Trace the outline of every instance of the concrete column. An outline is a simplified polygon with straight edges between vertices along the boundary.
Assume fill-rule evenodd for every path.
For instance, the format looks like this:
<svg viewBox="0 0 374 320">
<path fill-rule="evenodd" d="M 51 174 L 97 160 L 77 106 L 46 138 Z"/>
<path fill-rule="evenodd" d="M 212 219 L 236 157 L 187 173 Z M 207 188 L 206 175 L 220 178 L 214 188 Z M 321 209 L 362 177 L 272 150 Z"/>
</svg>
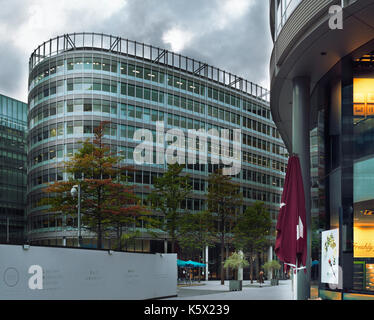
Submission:
<svg viewBox="0 0 374 320">
<path fill-rule="evenodd" d="M 273 247 L 271 246 L 269 247 L 268 256 L 268 260 L 269 262 L 273 260 Z M 269 271 L 268 274 L 268 279 L 270 279 L 271 281 L 272 277 L 272 272 Z"/>
<path fill-rule="evenodd" d="M 299 156 L 302 174 L 305 195 L 306 213 L 308 254 L 307 255 L 307 273 L 305 274 L 303 270 L 298 272 L 297 283 L 297 294 L 298 300 L 307 300 L 310 296 L 311 249 L 311 221 L 310 190 L 311 186 L 310 169 L 310 136 L 309 121 L 311 105 L 310 104 L 310 79 L 307 77 L 297 77 L 293 79 L 293 106 L 292 121 L 293 125 L 292 142 L 292 152 Z"/>
<path fill-rule="evenodd" d="M 225 271 L 226 275 L 225 273 L 225 280 L 229 278 L 229 268 L 226 268 Z M 229 255 L 229 248 L 227 245 L 226 250 L 226 256 L 225 260 L 228 259 Z"/>
<path fill-rule="evenodd" d="M 243 280 L 243 269 L 241 266 L 238 271 L 238 280 L 242 280 L 241 281 Z M 244 256 L 243 251 L 240 250 L 239 253 L 243 258 Z"/>
<path fill-rule="evenodd" d="M 208 265 L 209 257 L 209 251 L 208 253 L 209 248 L 210 247 L 206 246 L 205 251 L 205 261 L 204 263 L 206 264 L 205 271 L 205 280 L 208 281 L 209 279 L 209 269 Z"/>
<path fill-rule="evenodd" d="M 8 243 L 10 242 L 9 233 L 10 235 L 9 228 L 9 217 L 5 218 L 7 219 L 7 227 L 6 231 L 7 229 L 6 234 L 6 242 Z"/>
<path fill-rule="evenodd" d="M 167 253 L 168 249 L 168 241 L 166 240 L 164 240 L 164 253 Z"/>
</svg>

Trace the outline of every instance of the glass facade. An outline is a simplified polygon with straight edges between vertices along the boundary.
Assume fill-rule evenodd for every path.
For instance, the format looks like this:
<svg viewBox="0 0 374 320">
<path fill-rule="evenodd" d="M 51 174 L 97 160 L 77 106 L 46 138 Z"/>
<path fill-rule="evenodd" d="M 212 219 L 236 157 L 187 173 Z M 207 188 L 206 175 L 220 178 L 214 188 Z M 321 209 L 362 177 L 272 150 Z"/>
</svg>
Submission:
<svg viewBox="0 0 374 320">
<path fill-rule="evenodd" d="M 353 254 L 356 276 L 353 282 L 353 288 L 357 290 L 361 290 L 374 293 L 374 271 L 373 267 L 374 259 L 374 195 L 372 190 L 374 190 L 374 127 L 374 68 L 372 64 L 374 56 L 371 52 L 354 62 L 353 73 L 353 140 L 354 157 L 353 164 L 353 232 Z"/>
<path fill-rule="evenodd" d="M 275 36 L 277 37 L 289 17 L 295 9 L 302 1 L 303 0 L 276 0 L 276 8 L 275 29 Z"/>
<path fill-rule="evenodd" d="M 320 195 L 318 206 L 319 220 L 316 230 L 324 230 L 339 229 L 340 248 L 339 261 L 341 279 L 336 289 L 332 289 L 328 284 L 320 283 L 320 289 L 325 290 L 358 294 L 369 294 L 374 292 L 374 276 L 373 272 L 374 256 L 374 147 L 374 82 L 373 53 L 368 53 L 359 58 L 353 58 L 354 54 L 343 59 L 323 78 L 314 93 L 313 101 L 324 101 L 318 105 L 314 105 L 314 109 L 319 109 L 314 120 L 315 125 L 312 132 L 319 132 L 317 146 L 320 156 L 319 160 L 313 158 L 316 153 L 311 153 L 312 171 L 314 164 L 318 165 L 317 184 L 313 184 L 315 193 Z"/>
<path fill-rule="evenodd" d="M 29 239 L 33 243 L 57 245 L 62 243 L 62 238 L 66 236 L 68 245 L 76 243 L 75 220 L 46 213 L 39 205 L 46 183 L 66 179 L 62 164 L 78 150 L 82 139 L 93 137 L 93 130 L 102 121 L 111 121 L 104 137 L 112 151 L 125 156 L 127 163 L 134 166 L 137 171 L 128 173 L 130 182 L 138 185 L 151 187 L 156 177 L 164 172 L 167 164 L 156 164 L 156 151 L 153 152 L 153 164 L 136 165 L 133 160 L 133 150 L 141 141 L 134 140 L 134 132 L 138 129 L 149 129 L 153 134 L 153 141 L 156 145 L 156 121 L 163 122 L 165 129 L 178 128 L 185 132 L 189 129 L 242 130 L 242 171 L 233 179 L 241 184 L 246 206 L 257 200 L 264 201 L 274 220 L 278 211 L 286 167 L 287 152 L 271 117 L 266 90 L 242 79 L 200 62 L 153 47 L 110 36 L 90 34 L 81 34 L 54 38 L 50 46 L 45 44 L 34 52 L 30 60 L 29 90 L 28 181 L 27 209 L 28 219 L 27 227 Z M 208 175 L 218 166 L 208 163 L 186 164 L 186 171 L 191 175 L 192 195 L 181 204 L 181 208 L 198 211 L 204 209 Z M 137 243 L 138 248 L 142 247 L 152 251 L 157 245 L 152 242 Z M 145 201 L 149 190 L 140 187 L 139 196 Z M 188 151 L 199 153 L 200 148 L 198 144 Z M 86 245 L 96 246 L 87 238 Z M 44 53 L 43 59 L 38 56 L 39 51 Z M 79 41 L 83 44 L 88 47 L 77 46 Z M 91 48 L 96 42 L 98 49 Z"/>
<path fill-rule="evenodd" d="M 0 95 L 0 243 L 23 243 L 24 239 L 26 198 L 26 144 L 27 122 L 27 104 L 5 96 Z"/>
</svg>

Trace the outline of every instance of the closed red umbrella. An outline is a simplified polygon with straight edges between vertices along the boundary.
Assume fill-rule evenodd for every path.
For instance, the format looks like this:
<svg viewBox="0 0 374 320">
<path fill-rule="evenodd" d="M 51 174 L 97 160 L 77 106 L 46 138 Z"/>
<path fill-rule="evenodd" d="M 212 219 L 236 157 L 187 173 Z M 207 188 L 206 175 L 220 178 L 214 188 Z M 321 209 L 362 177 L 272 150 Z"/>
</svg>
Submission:
<svg viewBox="0 0 374 320">
<path fill-rule="evenodd" d="M 288 270 L 290 266 L 299 268 L 306 265 L 307 251 L 307 237 L 306 214 L 304 190 L 300 162 L 298 157 L 295 155 L 289 158 L 288 165 L 282 197 L 281 206 L 276 227 L 277 233 L 275 252 L 279 259 L 287 265 Z"/>
</svg>

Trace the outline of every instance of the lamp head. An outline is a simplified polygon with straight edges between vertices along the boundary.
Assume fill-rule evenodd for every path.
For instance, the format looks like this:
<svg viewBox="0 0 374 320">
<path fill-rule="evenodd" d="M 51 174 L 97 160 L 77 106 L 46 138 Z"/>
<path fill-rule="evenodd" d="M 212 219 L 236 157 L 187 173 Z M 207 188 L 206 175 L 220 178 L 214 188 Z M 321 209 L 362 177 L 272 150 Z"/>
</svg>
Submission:
<svg viewBox="0 0 374 320">
<path fill-rule="evenodd" d="M 76 197 L 78 192 L 77 187 L 76 185 L 72 187 L 71 192 L 72 197 Z"/>
</svg>

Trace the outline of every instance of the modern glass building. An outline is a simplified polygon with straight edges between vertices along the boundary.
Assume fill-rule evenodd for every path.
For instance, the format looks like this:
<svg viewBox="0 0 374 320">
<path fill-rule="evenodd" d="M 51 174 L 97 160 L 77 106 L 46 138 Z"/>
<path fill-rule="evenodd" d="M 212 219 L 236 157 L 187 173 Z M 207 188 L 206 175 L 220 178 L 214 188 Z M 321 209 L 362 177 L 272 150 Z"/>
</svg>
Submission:
<svg viewBox="0 0 374 320">
<path fill-rule="evenodd" d="M 80 146 L 78 141 L 93 137 L 93 129 L 103 120 L 111 122 L 104 138 L 112 151 L 126 156 L 126 163 L 133 164 L 133 150 L 141 141 L 133 140 L 135 129 L 148 129 L 156 135 L 156 121 L 164 122 L 165 130 L 176 128 L 186 131 L 190 129 L 223 129 L 242 129 L 242 170 L 233 180 L 240 182 L 246 205 L 258 200 L 263 201 L 276 219 L 284 177 L 287 152 L 271 117 L 267 90 L 236 76 L 201 62 L 155 47 L 109 35 L 90 33 L 75 33 L 56 37 L 42 44 L 32 53 L 29 64 L 29 108 L 28 115 L 29 133 L 27 213 L 28 220 L 27 229 L 30 242 L 38 244 L 61 245 L 66 238 L 67 245 L 77 245 L 76 223 L 73 218 L 60 218 L 51 213 L 45 213 L 38 203 L 43 195 L 42 190 L 47 183 L 67 179 L 63 170 L 63 161 L 68 159 Z M 205 193 L 207 189 L 207 177 L 214 169 L 213 164 L 186 164 L 186 172 L 190 175 L 193 188 L 192 196 L 181 205 L 182 209 L 199 211 L 205 208 Z M 137 184 L 139 195 L 144 201 L 155 178 L 165 171 L 165 164 L 135 165 L 136 171 L 128 173 L 131 182 Z M 151 239 L 145 234 L 129 250 L 155 252 L 164 251 L 164 242 Z M 86 246 L 96 246 L 89 234 L 83 234 L 83 241 Z M 197 146 L 191 150 L 198 153 Z M 153 156 L 156 163 L 156 151 Z M 110 245 L 107 238 L 106 247 Z"/>
<path fill-rule="evenodd" d="M 27 104 L 22 102 L 0 94 L 0 243 L 23 243 L 25 238 L 25 219 L 26 197 L 26 180 L 27 176 L 26 163 L 26 158 L 27 154 L 26 147 L 27 121 Z"/>
<path fill-rule="evenodd" d="M 320 296 L 327 299 L 374 299 L 374 147 L 374 32 L 372 20 L 374 13 L 374 4 L 373 0 L 347 1 L 316 0 L 290 1 L 270 0 L 270 15 L 274 46 L 270 64 L 271 86 L 271 97 L 270 102 L 273 118 L 290 153 L 297 153 L 301 159 L 309 223 L 308 233 L 310 256 L 308 270 L 312 260 L 319 260 L 319 288 Z M 320 231 L 337 231 L 336 248 L 336 261 L 324 264 L 324 260 L 328 253 L 329 244 L 322 243 Z M 307 286 L 299 287 L 299 298 L 308 298 L 309 279 L 304 279 Z M 341 18 L 342 25 L 337 24 Z"/>
</svg>

